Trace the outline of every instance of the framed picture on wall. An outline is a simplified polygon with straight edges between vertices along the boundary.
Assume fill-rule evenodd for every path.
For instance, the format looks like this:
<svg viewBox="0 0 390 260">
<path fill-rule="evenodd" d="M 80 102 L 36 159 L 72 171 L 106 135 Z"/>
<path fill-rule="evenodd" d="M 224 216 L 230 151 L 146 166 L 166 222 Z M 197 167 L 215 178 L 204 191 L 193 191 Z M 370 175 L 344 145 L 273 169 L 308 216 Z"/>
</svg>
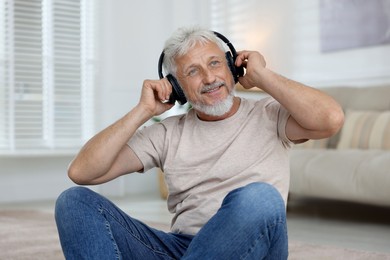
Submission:
<svg viewBox="0 0 390 260">
<path fill-rule="evenodd" d="M 390 0 L 320 0 L 320 10 L 321 48 L 322 52 L 327 52 L 345 49 L 356 48 L 375 45 L 390 44 Z"/>
</svg>

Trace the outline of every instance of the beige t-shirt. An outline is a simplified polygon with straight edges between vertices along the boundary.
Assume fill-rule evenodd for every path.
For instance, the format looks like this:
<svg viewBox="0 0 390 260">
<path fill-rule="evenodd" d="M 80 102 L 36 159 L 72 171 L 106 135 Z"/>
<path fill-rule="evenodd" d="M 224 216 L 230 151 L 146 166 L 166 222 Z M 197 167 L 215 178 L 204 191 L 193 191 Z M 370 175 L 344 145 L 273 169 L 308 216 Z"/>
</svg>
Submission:
<svg viewBox="0 0 390 260">
<path fill-rule="evenodd" d="M 170 117 L 157 124 L 139 130 L 128 143 L 130 147 L 137 155 L 143 164 L 145 172 L 154 167 L 160 167 L 164 172 L 169 191 L 168 202 L 168 210 L 174 214 L 172 222 L 172 232 L 190 234 L 196 234 L 199 230 L 216 212 L 220 207 L 225 196 L 232 190 L 253 182 L 264 182 L 272 184 L 278 189 L 286 203 L 289 185 L 289 162 L 288 151 L 292 143 L 286 137 L 285 128 L 289 113 L 277 102 L 271 98 L 265 98 L 258 101 L 243 99 L 237 112 L 232 116 L 224 120 L 208 122 L 199 120 L 194 110 L 190 110 L 187 114 Z"/>
</svg>

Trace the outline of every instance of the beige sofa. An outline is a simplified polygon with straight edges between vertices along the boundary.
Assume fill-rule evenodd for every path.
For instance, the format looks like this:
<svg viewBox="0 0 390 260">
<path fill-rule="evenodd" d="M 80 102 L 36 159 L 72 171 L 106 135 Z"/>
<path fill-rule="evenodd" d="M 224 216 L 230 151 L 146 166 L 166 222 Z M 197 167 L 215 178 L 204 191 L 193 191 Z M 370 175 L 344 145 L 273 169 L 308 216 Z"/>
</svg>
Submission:
<svg viewBox="0 0 390 260">
<path fill-rule="evenodd" d="M 386 206 L 390 206 L 390 85 L 382 86 L 358 88 L 352 87 L 335 87 L 321 89 L 336 99 L 343 107 L 345 114 L 345 124 L 338 134 L 328 139 L 311 141 L 294 147 L 291 153 L 291 166 L 290 195 L 297 194 L 307 196 L 363 203 Z"/>
</svg>

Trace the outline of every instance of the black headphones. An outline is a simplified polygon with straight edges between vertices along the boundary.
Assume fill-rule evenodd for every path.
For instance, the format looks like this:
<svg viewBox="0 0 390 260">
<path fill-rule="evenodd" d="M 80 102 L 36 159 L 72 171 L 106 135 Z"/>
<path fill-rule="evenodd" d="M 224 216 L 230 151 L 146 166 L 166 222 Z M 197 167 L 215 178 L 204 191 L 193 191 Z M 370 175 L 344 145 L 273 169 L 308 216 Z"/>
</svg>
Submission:
<svg viewBox="0 0 390 260">
<path fill-rule="evenodd" d="M 234 47 L 226 37 L 221 34 L 217 32 L 212 32 L 228 46 L 231 52 L 227 51 L 225 54 L 227 62 L 229 68 L 232 73 L 235 83 L 238 83 L 238 78 L 244 75 L 244 70 L 242 66 L 240 67 L 235 66 L 235 61 L 237 57 L 236 51 Z M 181 105 L 186 104 L 187 100 L 182 89 L 179 84 L 176 78 L 170 74 L 165 76 L 172 86 L 172 93 L 170 96 L 168 103 L 174 104 L 176 100 Z M 164 50 L 160 56 L 158 63 L 158 72 L 160 80 L 164 77 L 162 70 L 162 66 L 164 58 Z"/>
</svg>

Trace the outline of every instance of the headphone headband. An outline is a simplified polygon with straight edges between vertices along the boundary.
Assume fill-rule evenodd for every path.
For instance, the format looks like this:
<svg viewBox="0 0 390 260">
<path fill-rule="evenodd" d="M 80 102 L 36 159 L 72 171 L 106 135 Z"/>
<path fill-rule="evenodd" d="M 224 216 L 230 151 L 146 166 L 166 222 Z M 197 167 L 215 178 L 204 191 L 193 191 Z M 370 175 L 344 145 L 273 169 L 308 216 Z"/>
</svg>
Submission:
<svg viewBox="0 0 390 260">
<path fill-rule="evenodd" d="M 226 44 L 229 48 L 234 59 L 234 61 L 237 56 L 237 53 L 232 43 L 223 35 L 222 34 L 215 31 L 213 31 L 214 34 Z"/>
<path fill-rule="evenodd" d="M 165 54 L 164 51 L 163 51 L 160 56 L 159 58 L 158 65 L 158 74 L 160 79 L 164 78 L 162 70 L 162 67 Z"/>
</svg>

